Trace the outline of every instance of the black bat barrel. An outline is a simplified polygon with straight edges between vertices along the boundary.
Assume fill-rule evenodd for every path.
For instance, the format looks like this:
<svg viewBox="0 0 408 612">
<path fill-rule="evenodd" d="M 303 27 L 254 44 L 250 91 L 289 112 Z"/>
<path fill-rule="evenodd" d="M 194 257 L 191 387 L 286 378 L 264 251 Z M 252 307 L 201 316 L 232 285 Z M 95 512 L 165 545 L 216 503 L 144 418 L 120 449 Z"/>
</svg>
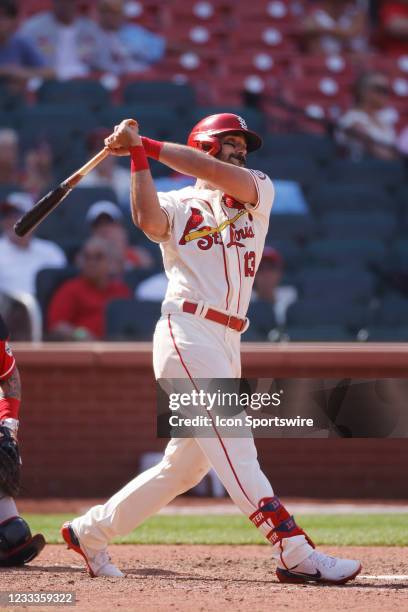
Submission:
<svg viewBox="0 0 408 612">
<path fill-rule="evenodd" d="M 42 198 L 26 213 L 17 221 L 14 227 L 14 230 L 17 236 L 23 237 L 40 224 L 50 212 L 52 212 L 69 193 L 72 189 L 63 183 L 62 183 L 54 190 L 49 192 Z"/>
</svg>

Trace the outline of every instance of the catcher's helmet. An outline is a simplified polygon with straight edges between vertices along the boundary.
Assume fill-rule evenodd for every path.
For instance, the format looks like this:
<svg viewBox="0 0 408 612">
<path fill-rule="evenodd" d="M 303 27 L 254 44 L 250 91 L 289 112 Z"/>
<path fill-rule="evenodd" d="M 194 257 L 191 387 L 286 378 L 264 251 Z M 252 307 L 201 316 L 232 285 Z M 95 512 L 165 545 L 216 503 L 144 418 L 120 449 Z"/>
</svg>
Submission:
<svg viewBox="0 0 408 612">
<path fill-rule="evenodd" d="M 248 129 L 245 120 L 236 114 L 228 113 L 209 115 L 194 126 L 188 138 L 187 144 L 192 147 L 198 148 L 215 157 L 221 148 L 219 140 L 216 136 L 230 132 L 241 132 L 246 138 L 248 154 L 258 149 L 262 146 L 262 138 L 254 132 Z"/>
</svg>

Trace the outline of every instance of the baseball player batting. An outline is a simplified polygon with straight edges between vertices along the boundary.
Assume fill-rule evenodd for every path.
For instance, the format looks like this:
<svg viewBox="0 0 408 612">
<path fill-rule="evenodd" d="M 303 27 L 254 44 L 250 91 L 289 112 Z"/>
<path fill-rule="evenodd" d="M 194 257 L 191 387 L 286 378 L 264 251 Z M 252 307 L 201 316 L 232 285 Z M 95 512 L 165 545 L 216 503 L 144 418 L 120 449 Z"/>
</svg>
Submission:
<svg viewBox="0 0 408 612">
<path fill-rule="evenodd" d="M 21 395 L 21 387 L 19 374 L 12 351 L 7 341 L 8 333 L 5 323 L 0 315 L 0 567 L 20 566 L 33 560 L 45 546 L 45 538 L 40 534 L 32 536 L 29 526 L 19 515 L 14 499 L 19 492 L 20 470 L 21 464 L 17 438 L 19 411 Z"/>
<path fill-rule="evenodd" d="M 165 269 L 169 282 L 153 341 L 153 360 L 155 376 L 162 379 L 188 379 L 194 387 L 194 379 L 239 378 L 241 374 L 240 351 L 240 335 L 248 326 L 246 315 L 255 274 L 262 255 L 274 194 L 273 185 L 269 177 L 259 171 L 246 169 L 246 156 L 263 145 L 260 136 L 248 129 L 244 118 L 227 113 L 209 116 L 198 123 L 190 133 L 187 146 L 153 140 L 140 136 L 136 120 L 124 120 L 104 142 L 115 155 L 131 154 L 131 210 L 134 223 L 152 240 L 160 243 Z M 85 514 L 62 526 L 62 534 L 69 547 L 84 557 L 91 576 L 124 576 L 111 562 L 107 552 L 107 543 L 115 536 L 127 534 L 176 497 L 196 485 L 212 466 L 235 503 L 271 543 L 272 556 L 277 562 L 276 575 L 281 582 L 298 583 L 314 582 L 341 584 L 353 579 L 361 570 L 360 561 L 335 558 L 316 551 L 314 545 L 274 493 L 271 485 L 259 467 L 254 439 L 223 438 L 214 423 L 214 438 L 171 439 L 159 464 L 136 477 L 104 504 L 93 507 Z M 195 186 L 157 194 L 146 157 L 154 158 L 174 170 L 197 178 Z"/>
</svg>

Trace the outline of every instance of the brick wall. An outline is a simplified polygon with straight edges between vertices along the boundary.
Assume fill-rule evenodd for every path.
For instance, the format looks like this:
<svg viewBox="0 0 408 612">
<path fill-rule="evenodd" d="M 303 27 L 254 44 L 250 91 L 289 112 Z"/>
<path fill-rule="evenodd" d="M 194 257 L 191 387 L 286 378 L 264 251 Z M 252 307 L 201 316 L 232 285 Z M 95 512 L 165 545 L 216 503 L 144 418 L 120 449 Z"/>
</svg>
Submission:
<svg viewBox="0 0 408 612">
<path fill-rule="evenodd" d="M 161 451 L 166 441 L 155 439 L 155 390 L 151 362 L 151 346 L 147 344 L 41 345 L 37 346 L 21 344 L 14 347 L 23 381 L 23 396 L 20 437 L 24 463 L 23 476 L 23 495 L 31 497 L 63 496 L 90 497 L 106 497 L 137 474 L 140 455 L 148 451 Z M 408 464 L 408 440 L 388 439 L 346 440 L 264 440 L 257 441 L 261 464 L 277 492 L 283 496 L 350 498 L 372 498 L 377 497 L 406 499 L 408 495 L 406 468 Z M 243 348 L 244 374 L 250 377 L 295 376 L 299 377 L 336 376 L 376 377 L 406 376 L 408 347 L 375 346 L 359 345 L 351 352 L 350 347 L 292 345 L 276 347 L 248 345 Z"/>
</svg>

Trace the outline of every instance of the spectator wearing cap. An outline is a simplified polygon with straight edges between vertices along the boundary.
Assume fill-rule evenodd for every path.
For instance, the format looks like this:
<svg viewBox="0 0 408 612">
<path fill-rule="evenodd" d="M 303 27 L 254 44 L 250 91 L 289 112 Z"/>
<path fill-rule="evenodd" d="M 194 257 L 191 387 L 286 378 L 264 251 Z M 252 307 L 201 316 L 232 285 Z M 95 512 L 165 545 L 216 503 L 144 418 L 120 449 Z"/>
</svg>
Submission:
<svg viewBox="0 0 408 612">
<path fill-rule="evenodd" d="M 104 46 L 102 32 L 96 23 L 80 14 L 78 0 L 53 0 L 51 11 L 47 11 L 36 14 L 24 22 L 19 33 L 30 40 L 37 50 L 43 54 L 46 58 L 48 65 L 54 69 L 58 79 L 63 80 L 86 76 L 93 71 L 103 71 L 107 69 L 109 56 L 108 50 Z"/>
<path fill-rule="evenodd" d="M 0 239 L 0 290 L 7 292 L 21 292 L 35 296 L 35 281 L 38 271 L 44 268 L 54 267 L 58 268 L 66 266 L 66 257 L 61 248 L 53 242 L 33 237 L 32 233 L 22 237 L 17 237 L 13 229 L 16 221 L 33 206 L 33 200 L 29 194 L 22 192 L 16 192 L 11 194 L 0 205 L 2 235 Z"/>
<path fill-rule="evenodd" d="M 166 42 L 164 37 L 154 33 L 139 25 L 127 22 L 125 14 L 125 2 L 121 0 L 99 0 L 97 5 L 98 9 L 98 20 L 104 36 L 104 46 L 109 52 L 109 71 L 118 75 L 145 71 L 163 58 L 166 47 Z"/>
<path fill-rule="evenodd" d="M 380 46 L 387 54 L 398 55 L 408 55 L 408 0 L 382 0 L 379 15 L 380 39 Z"/>
<path fill-rule="evenodd" d="M 277 250 L 269 246 L 265 246 L 262 258 L 255 277 L 254 286 L 252 297 L 252 301 L 262 301 L 270 304 L 274 313 L 275 319 L 279 326 L 283 327 L 286 322 L 286 313 L 289 306 L 297 300 L 298 295 L 295 287 L 288 285 L 280 285 L 283 276 L 284 264 L 283 258 Z"/>
<path fill-rule="evenodd" d="M 368 25 L 366 12 L 355 1 L 335 0 L 324 0 L 312 6 L 302 25 L 301 31 L 307 53 L 339 54 L 349 52 L 363 52 L 367 50 L 368 44 Z"/>
<path fill-rule="evenodd" d="M 389 103 L 390 85 L 387 76 L 377 71 L 371 71 L 362 74 L 357 80 L 354 87 L 354 107 L 348 111 L 340 118 L 336 137 L 338 142 L 346 151 L 351 158 L 358 160 L 365 156 L 369 156 L 386 160 L 396 159 L 399 155 L 396 146 L 396 133 L 392 120 L 394 115 L 389 113 Z"/>
<path fill-rule="evenodd" d="M 104 338 L 105 332 L 105 310 L 110 300 L 130 297 L 130 291 L 128 287 L 123 281 L 112 278 L 112 260 L 116 257 L 120 257 L 111 243 L 99 237 L 94 236 L 88 239 L 81 250 L 78 260 L 80 273 L 78 277 L 68 280 L 59 287 L 53 297 L 49 306 L 47 320 L 50 339 L 71 341 L 80 340 L 99 340 Z"/>
<path fill-rule="evenodd" d="M 124 270 L 131 270 L 137 268 L 148 268 L 152 266 L 154 262 L 147 250 L 142 247 L 136 247 L 129 244 L 127 232 L 123 222 L 124 221 L 123 214 L 119 207 L 112 202 L 103 200 L 94 203 L 89 209 L 86 216 L 86 220 L 90 228 L 90 235 L 93 237 L 99 237 L 111 243 L 119 254 L 116 263 L 114 273 L 116 277 L 121 277 Z"/>
<path fill-rule="evenodd" d="M 8 84 L 21 89 L 21 85 L 25 85 L 28 80 L 35 77 L 44 79 L 53 77 L 54 73 L 46 64 L 46 59 L 27 37 L 20 33 L 16 33 L 18 18 L 18 6 L 16 0 L 3 0 L 0 4 L 0 77 L 6 80 Z"/>
<path fill-rule="evenodd" d="M 78 185 L 78 188 L 85 187 L 111 187 L 115 193 L 118 201 L 123 209 L 129 210 L 130 206 L 130 172 L 119 164 L 119 158 L 109 155 L 90 173 L 85 176 Z M 105 139 L 110 135 L 111 131 L 105 128 L 97 128 L 89 133 L 86 139 L 87 148 L 90 158 L 103 148 Z"/>
</svg>

